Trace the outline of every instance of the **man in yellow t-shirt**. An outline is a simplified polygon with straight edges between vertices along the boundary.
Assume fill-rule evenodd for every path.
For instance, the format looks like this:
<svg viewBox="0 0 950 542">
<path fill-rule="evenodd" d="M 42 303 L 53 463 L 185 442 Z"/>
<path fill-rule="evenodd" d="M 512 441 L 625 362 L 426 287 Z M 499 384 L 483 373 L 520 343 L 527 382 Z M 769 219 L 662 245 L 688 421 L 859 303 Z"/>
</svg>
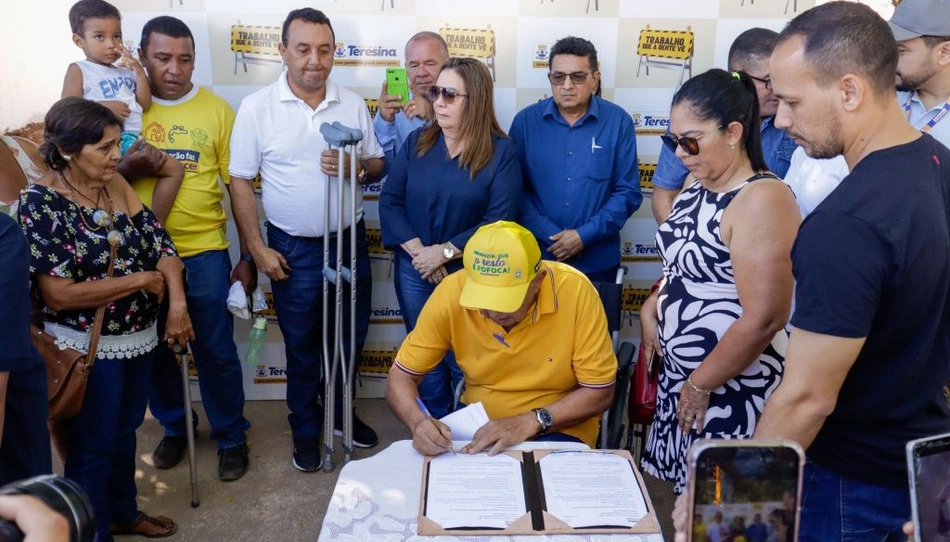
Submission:
<svg viewBox="0 0 950 542">
<path fill-rule="evenodd" d="M 184 166 L 185 176 L 165 224 L 186 267 L 188 308 L 197 338 L 191 343 L 203 404 L 219 449 L 219 478 L 224 481 L 237 480 L 248 470 L 248 451 L 245 432 L 251 425 L 243 415 L 244 397 L 242 369 L 234 339 L 233 319 L 226 304 L 230 284 L 239 279 L 249 293 L 256 285 L 256 269 L 250 257 L 243 254 L 232 273 L 226 227 L 227 216 L 222 205 L 224 193 L 218 178 L 228 186 L 230 136 L 235 116 L 233 109 L 221 98 L 194 85 L 191 79 L 195 64 L 194 39 L 187 25 L 173 17 L 163 16 L 152 19 L 144 26 L 139 56 L 148 74 L 153 97 L 152 105 L 143 118 L 143 137 L 155 147 L 174 157 Z M 165 428 L 165 436 L 152 454 L 156 468 L 172 468 L 183 458 L 187 440 L 180 372 L 173 353 L 162 345 L 157 351 L 150 395 L 150 410 Z M 156 179 L 140 178 L 132 184 L 147 206 L 151 203 Z M 144 158 L 132 152 L 129 163 Z"/>
<path fill-rule="evenodd" d="M 435 455 L 451 449 L 451 431 L 442 422 L 432 423 L 416 403 L 418 382 L 434 367 L 449 349 L 454 351 L 465 380 L 464 404 L 482 402 L 491 421 L 477 431 L 472 442 L 462 450 L 472 454 L 488 449 L 491 454 L 529 439 L 572 441 L 594 445 L 600 415 L 613 400 L 617 363 L 608 333 L 605 313 L 598 294 L 585 275 L 563 263 L 542 261 L 539 247 L 532 233 L 516 223 L 501 221 L 481 227 L 466 244 L 463 260 L 465 268 L 445 278 L 425 304 L 415 329 L 407 336 L 396 357 L 387 382 L 387 399 L 396 416 L 412 430 L 414 448 L 427 455 Z"/>
</svg>

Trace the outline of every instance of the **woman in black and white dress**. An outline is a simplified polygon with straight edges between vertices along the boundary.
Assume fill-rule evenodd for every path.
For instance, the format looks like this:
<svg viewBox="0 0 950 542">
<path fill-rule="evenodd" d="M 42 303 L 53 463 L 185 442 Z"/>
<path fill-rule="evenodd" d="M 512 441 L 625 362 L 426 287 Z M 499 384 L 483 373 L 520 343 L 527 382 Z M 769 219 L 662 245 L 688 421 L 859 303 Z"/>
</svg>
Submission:
<svg viewBox="0 0 950 542">
<path fill-rule="evenodd" d="M 663 136 L 696 180 L 676 198 L 669 219 L 658 228 L 657 243 L 664 265 L 662 286 L 644 304 L 641 316 L 644 348 L 651 353 L 655 349 L 662 357 L 656 416 L 648 437 L 642 468 L 659 478 L 675 482 L 674 491 L 679 495 L 686 487 L 686 451 L 697 438 L 743 438 L 751 436 L 765 402 L 780 381 L 788 335 L 784 328 L 789 316 L 793 285 L 790 251 L 801 218 L 791 190 L 767 170 L 761 151 L 757 94 L 753 81 L 746 73 L 711 70 L 686 82 L 673 99 L 669 136 Z"/>
</svg>

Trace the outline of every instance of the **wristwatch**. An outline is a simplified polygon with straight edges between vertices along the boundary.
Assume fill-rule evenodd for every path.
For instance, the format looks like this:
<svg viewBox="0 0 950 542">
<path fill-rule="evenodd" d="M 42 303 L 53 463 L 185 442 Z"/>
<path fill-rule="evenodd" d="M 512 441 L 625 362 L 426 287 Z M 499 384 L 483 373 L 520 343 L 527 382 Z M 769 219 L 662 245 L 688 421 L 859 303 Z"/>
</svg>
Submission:
<svg viewBox="0 0 950 542">
<path fill-rule="evenodd" d="M 249 262 L 253 263 L 253 258 L 251 254 L 249 253 L 243 253 L 239 256 L 242 261 Z"/>
<path fill-rule="evenodd" d="M 358 174 L 356 179 L 358 184 L 360 185 L 364 184 L 365 181 L 368 175 L 365 166 L 362 165 L 362 162 L 360 162 L 360 173 Z"/>
<path fill-rule="evenodd" d="M 442 253 L 443 257 L 447 260 L 451 260 L 455 258 L 456 254 L 456 249 L 449 243 L 445 243 L 442 248 Z"/>
<path fill-rule="evenodd" d="M 543 435 L 552 427 L 554 422 L 552 414 L 545 408 L 538 408 L 533 410 L 540 425 L 540 429 L 537 435 Z"/>
</svg>

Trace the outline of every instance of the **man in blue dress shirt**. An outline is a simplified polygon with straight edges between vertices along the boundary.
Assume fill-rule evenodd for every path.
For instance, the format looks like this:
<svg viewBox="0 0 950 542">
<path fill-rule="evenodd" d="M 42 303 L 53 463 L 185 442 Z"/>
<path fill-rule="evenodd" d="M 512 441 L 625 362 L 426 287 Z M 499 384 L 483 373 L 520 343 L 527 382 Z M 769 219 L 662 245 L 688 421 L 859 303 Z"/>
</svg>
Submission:
<svg viewBox="0 0 950 542">
<path fill-rule="evenodd" d="M 797 145 L 783 131 L 775 127 L 772 121 L 778 106 L 778 99 L 773 93 L 769 76 L 769 62 L 778 34 L 771 30 L 763 28 L 752 28 L 742 33 L 734 40 L 728 55 L 728 69 L 734 71 L 744 71 L 754 80 L 758 93 L 760 109 L 760 136 L 764 158 L 771 171 L 783 179 L 789 168 L 792 155 Z M 678 157 L 665 144 L 661 150 L 653 180 L 652 210 L 658 223 L 664 222 L 669 216 L 673 201 L 682 188 L 689 172 Z"/>
<path fill-rule="evenodd" d="M 519 212 L 519 222 L 535 234 L 544 258 L 568 263 L 584 273 L 593 281 L 613 281 L 620 264 L 620 229 L 642 201 L 640 190 L 634 125 L 630 116 L 622 108 L 595 95 L 600 83 L 596 50 L 591 42 L 577 37 L 567 37 L 556 42 L 549 53 L 549 77 L 553 96 L 521 110 L 514 119 L 509 134 L 517 146 L 525 185 L 525 192 Z"/>
<path fill-rule="evenodd" d="M 410 100 L 404 104 L 399 94 L 389 94 L 384 81 L 379 101 L 379 106 L 373 122 L 376 137 L 385 154 L 387 169 L 401 146 L 411 132 L 427 124 L 430 108 L 426 101 L 426 95 L 430 87 L 436 82 L 442 66 L 449 57 L 446 43 L 438 33 L 427 31 L 415 33 L 407 42 L 405 49 L 405 59 L 410 90 Z"/>
</svg>

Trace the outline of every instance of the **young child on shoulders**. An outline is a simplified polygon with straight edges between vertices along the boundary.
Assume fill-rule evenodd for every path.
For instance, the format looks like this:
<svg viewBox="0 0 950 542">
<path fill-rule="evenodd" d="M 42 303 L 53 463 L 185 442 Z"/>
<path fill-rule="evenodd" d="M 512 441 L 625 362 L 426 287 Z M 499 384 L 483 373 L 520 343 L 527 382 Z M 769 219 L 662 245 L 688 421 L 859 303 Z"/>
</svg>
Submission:
<svg viewBox="0 0 950 542">
<path fill-rule="evenodd" d="M 69 10 L 69 19 L 75 44 L 83 50 L 86 58 L 68 65 L 61 97 L 76 96 L 102 103 L 124 122 L 121 146 L 123 157 L 127 152 L 139 150 L 147 144 L 141 136 L 143 112 L 151 106 L 150 86 L 145 70 L 122 43 L 121 17 L 117 8 L 103 0 L 80 0 Z M 183 166 L 171 156 L 165 155 L 159 168 L 151 173 L 158 177 L 153 198 L 153 211 L 164 224 L 184 176 Z"/>
</svg>

